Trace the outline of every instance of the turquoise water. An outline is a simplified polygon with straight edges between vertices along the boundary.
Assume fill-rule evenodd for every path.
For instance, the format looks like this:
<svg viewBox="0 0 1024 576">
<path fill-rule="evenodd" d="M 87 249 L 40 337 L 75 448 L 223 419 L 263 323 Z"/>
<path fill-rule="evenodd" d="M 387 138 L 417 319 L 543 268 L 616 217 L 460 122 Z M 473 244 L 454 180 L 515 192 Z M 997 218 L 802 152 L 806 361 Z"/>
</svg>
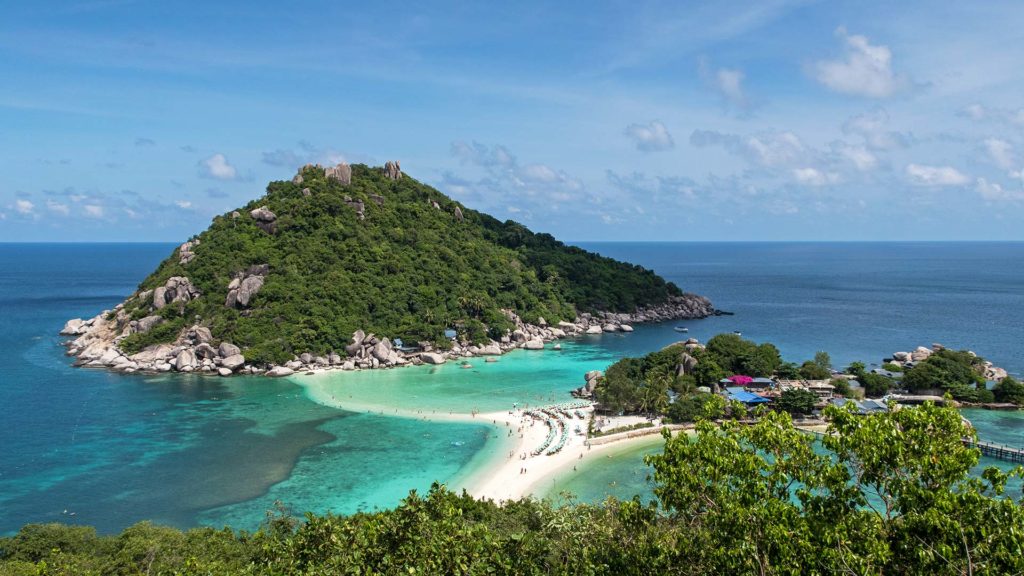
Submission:
<svg viewBox="0 0 1024 576">
<path fill-rule="evenodd" d="M 503 454 L 501 434 L 485 422 L 432 422 L 386 415 L 386 407 L 417 411 L 493 411 L 519 405 L 568 399 L 568 391 L 582 384 L 582 374 L 623 356 L 641 354 L 680 339 L 670 324 L 638 327 L 632 335 L 601 335 L 563 344 L 563 351 L 514 352 L 491 364 L 472 358 L 473 370 L 455 365 L 327 375 L 289 380 L 184 376 L 129 376 L 72 368 L 56 334 L 68 317 L 88 317 L 119 302 L 174 246 L 96 244 L 92 245 L 0 245 L 0 350 L 6 351 L 0 374 L 0 533 L 8 533 L 28 522 L 60 521 L 86 523 L 110 533 L 145 518 L 183 527 L 201 524 L 255 528 L 277 499 L 295 511 L 344 512 L 394 505 L 411 489 L 425 490 L 434 479 L 457 485 Z M 656 269 L 685 288 L 707 295 L 736 316 L 685 322 L 692 335 L 703 340 L 719 332 L 742 330 L 745 337 L 775 342 L 789 359 L 801 360 L 824 348 L 838 363 L 876 359 L 892 351 L 935 341 L 970 347 L 1017 374 L 1024 372 L 1024 289 L 1024 244 L 724 244 L 601 244 L 588 247 Z M 604 460 L 595 472 L 562 480 L 585 500 L 599 500 L 608 492 L 624 498 L 648 489 L 639 451 Z M 969 415 L 985 439 L 1020 445 L 1024 423 L 1021 413 L 983 412 Z"/>
</svg>

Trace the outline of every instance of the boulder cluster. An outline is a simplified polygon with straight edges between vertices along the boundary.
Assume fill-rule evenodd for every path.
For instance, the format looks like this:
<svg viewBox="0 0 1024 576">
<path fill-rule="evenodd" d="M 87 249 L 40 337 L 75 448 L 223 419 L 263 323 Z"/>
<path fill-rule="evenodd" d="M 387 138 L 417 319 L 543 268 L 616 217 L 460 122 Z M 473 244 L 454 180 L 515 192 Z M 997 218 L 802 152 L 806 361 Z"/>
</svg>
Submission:
<svg viewBox="0 0 1024 576">
<path fill-rule="evenodd" d="M 201 240 L 196 239 L 183 243 L 179 248 L 179 263 L 182 265 L 186 265 L 196 257 L 192 249 L 199 245 Z"/>
<path fill-rule="evenodd" d="M 333 351 L 325 355 L 301 354 L 281 366 L 253 366 L 247 364 L 242 350 L 230 342 L 216 341 L 208 327 L 197 325 L 184 329 L 172 344 L 154 344 L 135 354 L 126 354 L 119 347 L 120 341 L 129 335 L 148 332 L 165 321 L 154 311 L 173 302 L 185 302 L 202 296 L 187 277 L 171 277 L 163 286 L 132 296 L 143 302 L 151 301 L 150 315 L 134 321 L 124 310 L 124 303 L 89 320 L 75 319 L 67 322 L 60 334 L 75 338 L 66 343 L 69 355 L 77 357 L 76 365 L 105 367 L 124 372 L 194 372 L 227 376 L 238 373 L 283 376 L 316 370 L 348 370 L 386 368 L 426 364 L 436 365 L 476 357 L 486 357 L 488 361 L 496 361 L 496 357 L 514 349 L 543 350 L 554 340 L 582 335 L 633 331 L 631 323 L 709 316 L 715 312 L 707 298 L 688 294 L 671 300 L 664 304 L 641 309 L 631 314 L 583 313 L 573 322 L 562 321 L 552 326 L 542 317 L 534 323 L 525 322 L 510 310 L 503 311 L 515 327 L 498 339 L 479 344 L 452 339 L 450 349 L 436 349 L 430 342 L 421 342 L 414 348 L 402 348 L 389 338 L 356 330 L 342 355 Z M 237 273 L 229 285 L 225 306 L 247 308 L 269 274 L 269 265 L 257 265 Z M 596 382 L 589 378 L 580 393 L 591 393 Z M 692 339 L 686 342 L 687 348 L 701 345 Z M 684 369 L 693 369 L 684 359 L 680 361 Z M 561 346 L 557 343 L 551 348 L 558 350 Z"/>
<path fill-rule="evenodd" d="M 909 368 L 915 364 L 926 360 L 934 353 L 946 348 L 941 344 L 933 343 L 931 347 L 919 346 L 910 352 L 900 351 L 893 353 L 890 362 L 898 366 Z M 991 381 L 998 381 L 1006 378 L 1008 374 L 1006 370 L 996 366 L 991 362 L 986 360 L 980 366 L 979 370 L 985 379 Z M 969 355 L 976 356 L 974 352 L 968 350 Z"/>
<path fill-rule="evenodd" d="M 253 298 L 262 288 L 266 277 L 269 273 L 269 264 L 250 266 L 247 270 L 237 272 L 229 284 L 225 304 L 229 308 L 247 308 Z"/>
<path fill-rule="evenodd" d="M 342 162 L 333 167 L 327 167 L 325 170 L 325 177 L 329 180 L 334 180 L 341 184 L 346 186 L 351 184 L 352 170 L 350 166 L 346 163 Z M 301 172 L 299 176 L 301 177 Z"/>
<path fill-rule="evenodd" d="M 399 180 L 402 178 L 402 174 L 400 165 L 399 161 L 387 161 L 384 167 L 384 175 L 388 178 L 392 180 Z"/>
<path fill-rule="evenodd" d="M 355 210 L 357 216 L 360 221 L 364 220 L 365 216 L 365 206 L 362 200 L 353 200 L 350 196 L 346 195 L 343 198 L 344 203 Z"/>
<path fill-rule="evenodd" d="M 188 277 L 175 276 L 168 279 L 163 286 L 158 287 L 151 291 L 144 291 L 138 295 L 139 299 L 144 302 L 151 299 L 151 304 L 154 309 L 158 310 L 169 304 L 180 303 L 184 304 L 201 296 L 201 291 L 192 284 Z"/>
<path fill-rule="evenodd" d="M 250 216 L 255 220 L 258 227 L 268 234 L 275 234 L 277 230 L 277 217 L 275 213 L 269 210 L 268 206 L 262 206 L 251 211 Z"/>
</svg>

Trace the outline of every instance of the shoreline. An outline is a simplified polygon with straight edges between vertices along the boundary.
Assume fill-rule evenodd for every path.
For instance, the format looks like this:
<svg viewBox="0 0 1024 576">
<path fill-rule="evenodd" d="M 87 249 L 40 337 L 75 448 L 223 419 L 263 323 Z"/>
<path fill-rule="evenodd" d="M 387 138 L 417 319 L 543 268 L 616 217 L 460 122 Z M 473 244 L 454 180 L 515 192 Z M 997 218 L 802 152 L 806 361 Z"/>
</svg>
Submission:
<svg viewBox="0 0 1024 576">
<path fill-rule="evenodd" d="M 523 408 L 478 413 L 419 411 L 349 401 L 303 383 L 305 374 L 293 376 L 291 380 L 301 387 L 312 402 L 356 413 L 369 413 L 392 417 L 437 422 L 452 422 L 478 424 L 490 427 L 494 430 L 494 444 L 487 444 L 475 454 L 458 474 L 444 482 L 451 490 L 465 490 L 476 499 L 489 499 L 498 502 L 515 500 L 534 495 L 542 484 L 554 476 L 566 473 L 582 462 L 590 462 L 614 448 L 624 448 L 660 435 L 663 427 L 654 427 L 623 432 L 591 439 L 574 433 L 569 433 L 565 446 L 555 454 L 530 455 L 532 451 L 542 444 L 549 433 L 546 425 L 527 416 Z M 586 416 L 582 420 L 574 418 L 567 420 L 567 425 L 586 430 L 593 415 L 592 407 L 579 409 Z M 675 433 L 687 426 L 670 425 Z"/>
</svg>

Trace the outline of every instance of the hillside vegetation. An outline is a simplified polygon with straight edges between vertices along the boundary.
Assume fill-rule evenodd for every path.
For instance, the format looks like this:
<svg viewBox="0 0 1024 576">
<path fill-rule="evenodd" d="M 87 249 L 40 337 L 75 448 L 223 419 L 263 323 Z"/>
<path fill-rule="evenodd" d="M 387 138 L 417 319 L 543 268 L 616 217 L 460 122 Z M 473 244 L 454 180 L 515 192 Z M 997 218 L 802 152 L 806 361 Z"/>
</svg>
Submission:
<svg viewBox="0 0 1024 576">
<path fill-rule="evenodd" d="M 682 293 L 678 287 L 647 270 L 563 244 L 547 234 L 536 234 L 514 221 L 504 222 L 466 207 L 410 177 L 390 178 L 382 169 L 352 165 L 350 184 L 326 176 L 323 167 L 306 166 L 295 180 L 270 182 L 264 195 L 235 212 L 216 217 L 209 229 L 197 236 L 188 247 L 175 250 L 138 288 L 142 296 L 129 300 L 124 309 L 135 321 L 157 313 L 164 321 L 143 333 L 132 334 L 121 343 L 122 349 L 133 353 L 151 344 L 172 341 L 185 328 L 197 322 L 210 328 L 215 338 L 240 345 L 250 363 L 283 362 L 302 352 L 322 353 L 343 349 L 356 329 L 413 341 L 444 343 L 444 329 L 453 327 L 470 340 L 497 339 L 513 325 L 502 310 L 512 310 L 527 322 L 570 320 L 583 311 L 632 312 L 640 306 L 660 304 Z M 154 311 L 147 297 L 174 277 L 186 277 L 201 296 L 177 301 Z M 265 273 L 261 288 L 246 305 L 226 306 L 229 283 L 262 266 Z M 250 213 L 264 206 L 274 219 L 260 221 Z"/>
</svg>

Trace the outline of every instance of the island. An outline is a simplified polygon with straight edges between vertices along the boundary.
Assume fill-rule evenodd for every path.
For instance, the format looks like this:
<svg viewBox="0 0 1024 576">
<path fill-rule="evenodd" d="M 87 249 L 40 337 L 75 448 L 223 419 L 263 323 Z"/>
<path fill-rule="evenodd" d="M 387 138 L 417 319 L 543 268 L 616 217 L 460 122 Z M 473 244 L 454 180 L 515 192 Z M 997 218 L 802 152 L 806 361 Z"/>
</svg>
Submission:
<svg viewBox="0 0 1024 576">
<path fill-rule="evenodd" d="M 108 368 L 122 372 L 181 372 L 284 376 L 312 370 L 390 368 L 480 355 L 495 356 L 516 348 L 543 349 L 548 341 L 573 335 L 631 331 L 634 323 L 710 316 L 717 312 L 707 298 L 687 293 L 649 270 L 563 244 L 549 234 L 535 233 L 515 221 L 503 222 L 468 207 L 403 173 L 397 160 L 378 167 L 342 163 L 335 166 L 306 165 L 289 181 L 270 182 L 264 195 L 241 208 L 215 217 L 209 228 L 180 245 L 124 302 L 91 318 L 69 320 L 61 332 L 77 365 Z"/>
</svg>

